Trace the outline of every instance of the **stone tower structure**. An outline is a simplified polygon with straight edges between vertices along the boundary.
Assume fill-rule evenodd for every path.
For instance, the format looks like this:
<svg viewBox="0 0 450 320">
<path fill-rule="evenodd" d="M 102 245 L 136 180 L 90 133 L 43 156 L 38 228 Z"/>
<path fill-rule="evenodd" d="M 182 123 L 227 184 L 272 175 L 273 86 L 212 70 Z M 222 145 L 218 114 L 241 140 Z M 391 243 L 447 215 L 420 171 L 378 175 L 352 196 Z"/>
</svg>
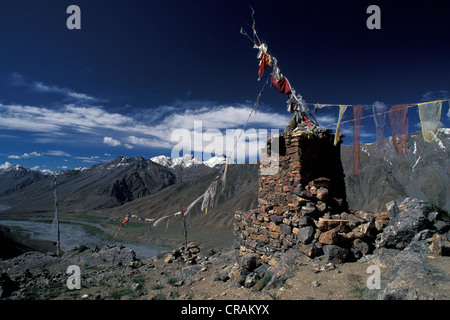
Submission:
<svg viewBox="0 0 450 320">
<path fill-rule="evenodd" d="M 242 253 L 248 252 L 255 253 L 264 261 L 271 259 L 276 252 L 282 252 L 290 248 L 297 248 L 311 257 L 322 254 L 322 246 L 318 239 L 320 235 L 317 228 L 317 220 L 321 219 L 332 218 L 348 210 L 343 170 L 340 154 L 341 139 L 335 147 L 333 131 L 316 127 L 314 128 L 298 128 L 293 131 L 286 131 L 276 136 L 268 138 L 266 151 L 261 162 L 259 176 L 258 208 L 245 212 L 235 212 L 234 232 Z"/>
</svg>

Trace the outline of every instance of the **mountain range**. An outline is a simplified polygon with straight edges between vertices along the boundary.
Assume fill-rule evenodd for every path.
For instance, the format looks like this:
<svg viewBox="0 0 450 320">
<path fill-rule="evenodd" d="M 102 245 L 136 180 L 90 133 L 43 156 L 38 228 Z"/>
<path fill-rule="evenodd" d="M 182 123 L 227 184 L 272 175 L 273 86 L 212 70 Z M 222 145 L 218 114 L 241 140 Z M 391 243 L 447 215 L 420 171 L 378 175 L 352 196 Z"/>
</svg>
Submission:
<svg viewBox="0 0 450 320">
<path fill-rule="evenodd" d="M 189 155 L 180 158 L 172 159 L 163 155 L 149 159 L 142 157 L 129 158 L 118 157 L 109 162 L 95 165 L 90 168 L 80 168 L 57 173 L 58 202 L 60 210 L 71 212 L 95 210 L 107 210 L 109 216 L 122 216 L 130 210 L 144 217 L 156 217 L 176 212 L 185 207 L 205 191 L 219 171 L 220 166 L 225 160 L 224 155 L 219 155 L 204 163 Z M 450 156 L 450 129 L 441 129 L 438 142 L 428 143 L 423 140 L 421 132 L 412 133 L 408 137 L 408 151 L 406 156 L 397 156 L 393 147 L 391 138 L 386 139 L 384 153 L 378 154 L 375 143 L 360 146 L 360 156 L 359 175 L 352 175 L 353 146 L 341 146 L 341 156 L 345 174 L 347 200 L 351 209 L 373 211 L 377 212 L 385 209 L 384 205 L 391 200 L 403 196 L 410 196 L 431 201 L 438 205 L 448 209 L 450 205 Z M 7 163 L 0 166 L 0 204 L 13 207 L 7 211 L 13 213 L 53 212 L 54 194 L 49 188 L 54 176 Z M 235 210 L 248 210 L 257 206 L 258 181 L 258 165 L 250 164 L 230 164 L 228 170 L 225 190 L 219 183 L 215 204 L 206 217 L 198 220 L 200 224 L 228 227 L 232 226 L 232 218 Z M 200 208 L 195 208 L 193 215 L 200 212 Z"/>
</svg>

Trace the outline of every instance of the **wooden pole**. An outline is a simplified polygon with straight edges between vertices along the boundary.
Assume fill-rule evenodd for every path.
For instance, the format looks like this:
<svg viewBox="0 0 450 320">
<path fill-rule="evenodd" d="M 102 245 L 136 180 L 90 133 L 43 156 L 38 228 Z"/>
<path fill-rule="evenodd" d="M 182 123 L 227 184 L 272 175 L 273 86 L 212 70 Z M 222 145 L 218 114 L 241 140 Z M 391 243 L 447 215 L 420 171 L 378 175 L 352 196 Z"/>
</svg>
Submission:
<svg viewBox="0 0 450 320">
<path fill-rule="evenodd" d="M 60 255 L 60 229 L 59 225 L 58 208 L 58 203 L 57 184 L 57 177 L 55 176 L 53 181 L 51 187 L 54 188 L 54 196 L 55 200 L 54 204 L 55 210 L 55 215 L 54 222 L 56 222 L 57 232 L 57 241 L 56 254 L 58 258 Z"/>
<path fill-rule="evenodd" d="M 187 229 L 185 217 L 183 208 L 182 210 L 181 208 L 182 217 L 183 221 L 182 219 L 183 230 L 185 241 L 185 246 L 187 249 Z"/>
</svg>

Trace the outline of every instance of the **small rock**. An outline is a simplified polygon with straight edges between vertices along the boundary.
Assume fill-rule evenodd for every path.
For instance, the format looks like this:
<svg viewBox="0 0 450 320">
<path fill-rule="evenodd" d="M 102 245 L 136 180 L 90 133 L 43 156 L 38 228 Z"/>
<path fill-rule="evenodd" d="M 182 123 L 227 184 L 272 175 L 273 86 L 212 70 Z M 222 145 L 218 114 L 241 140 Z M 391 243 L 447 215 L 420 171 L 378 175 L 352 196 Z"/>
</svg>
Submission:
<svg viewBox="0 0 450 320">
<path fill-rule="evenodd" d="M 312 286 L 315 287 L 321 286 L 320 285 L 320 283 L 316 280 L 312 282 Z"/>
<path fill-rule="evenodd" d="M 325 187 L 320 187 L 316 192 L 316 196 L 318 199 L 322 201 L 326 201 L 327 200 L 329 196 L 329 192 L 328 189 L 324 188 Z"/>
<path fill-rule="evenodd" d="M 307 244 L 312 241 L 312 240 L 314 236 L 314 228 L 311 226 L 306 226 L 298 229 L 297 237 L 300 242 Z"/>
<path fill-rule="evenodd" d="M 444 235 L 435 234 L 431 239 L 431 244 L 428 248 L 433 252 L 440 255 L 445 256 L 450 256 L 450 242 L 446 236 Z"/>
<path fill-rule="evenodd" d="M 133 260 L 135 261 L 131 261 L 129 264 L 129 265 L 132 269 L 136 269 L 142 266 L 142 262 L 139 260 Z"/>
<path fill-rule="evenodd" d="M 390 223 L 390 221 L 388 220 L 376 220 L 375 223 L 375 228 L 376 228 L 378 232 L 382 232 L 384 228 L 388 226 Z"/>
<path fill-rule="evenodd" d="M 142 287 L 139 283 L 133 283 L 131 286 L 131 290 L 134 291 L 140 290 Z"/>
<path fill-rule="evenodd" d="M 176 287 L 182 286 L 184 284 L 184 280 L 180 280 L 174 283 L 175 288 Z"/>
<path fill-rule="evenodd" d="M 249 273 L 248 269 L 242 268 L 237 268 L 233 273 L 234 279 L 240 286 L 244 285 L 246 279 L 250 272 Z"/>
<path fill-rule="evenodd" d="M 369 252 L 369 245 L 360 239 L 355 239 L 353 243 L 353 247 L 358 250 L 358 251 L 362 253 L 363 257 L 364 256 Z"/>
<path fill-rule="evenodd" d="M 89 295 L 88 294 L 84 294 L 84 296 L 83 294 L 81 298 L 84 299 L 88 299 L 89 297 Z"/>
<path fill-rule="evenodd" d="M 256 273 L 252 272 L 249 274 L 248 274 L 244 282 L 244 287 L 246 288 L 250 288 L 254 286 L 257 282 L 259 280 L 259 276 Z"/>
<path fill-rule="evenodd" d="M 172 263 L 175 258 L 172 254 L 168 254 L 164 260 L 165 263 Z"/>
<path fill-rule="evenodd" d="M 324 245 L 323 247 L 323 251 L 325 256 L 325 260 L 328 264 L 328 262 L 335 263 L 342 263 L 346 261 L 349 251 L 348 249 L 339 247 L 340 246 L 332 245 Z"/>
</svg>

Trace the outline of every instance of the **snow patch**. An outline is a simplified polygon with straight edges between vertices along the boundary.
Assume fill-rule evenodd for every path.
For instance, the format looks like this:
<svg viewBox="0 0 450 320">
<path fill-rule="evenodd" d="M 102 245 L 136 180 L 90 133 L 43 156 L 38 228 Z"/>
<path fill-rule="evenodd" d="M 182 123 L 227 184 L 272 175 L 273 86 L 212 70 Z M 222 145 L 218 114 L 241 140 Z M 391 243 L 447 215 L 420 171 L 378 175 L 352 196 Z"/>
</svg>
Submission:
<svg viewBox="0 0 450 320">
<path fill-rule="evenodd" d="M 421 158 L 421 156 L 419 156 L 417 160 L 413 166 L 412 169 L 413 173 L 414 171 L 414 170 Z"/>
</svg>

